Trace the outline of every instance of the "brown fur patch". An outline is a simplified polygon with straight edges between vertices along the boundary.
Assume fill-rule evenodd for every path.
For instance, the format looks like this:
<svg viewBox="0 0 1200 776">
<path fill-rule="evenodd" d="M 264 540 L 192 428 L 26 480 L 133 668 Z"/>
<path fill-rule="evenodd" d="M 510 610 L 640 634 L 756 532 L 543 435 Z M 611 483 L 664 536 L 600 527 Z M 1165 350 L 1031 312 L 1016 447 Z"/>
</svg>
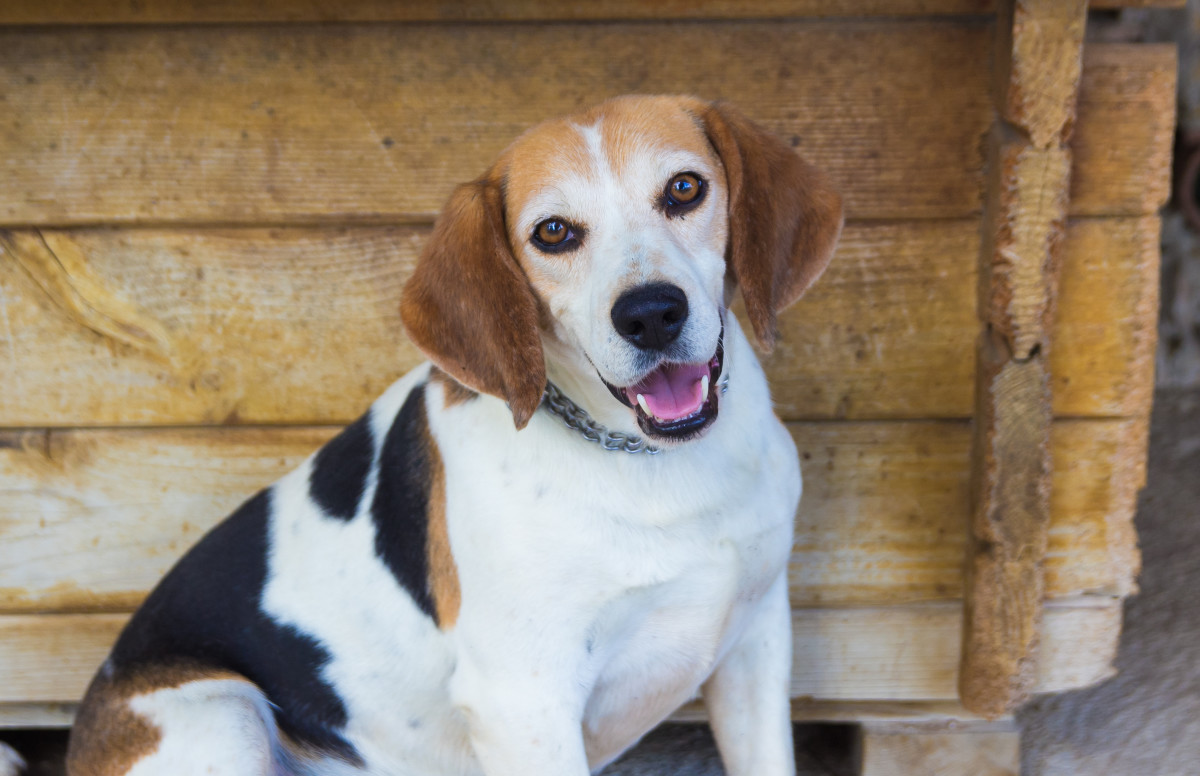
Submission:
<svg viewBox="0 0 1200 776">
<path fill-rule="evenodd" d="M 620 174 L 624 174 L 637 156 L 638 152 L 647 148 L 673 148 L 685 150 L 719 163 L 697 120 L 699 113 L 707 108 L 707 104 L 693 98 L 654 96 L 629 96 L 611 99 L 588 112 L 600 125 L 603 151 L 610 165 Z"/>
<path fill-rule="evenodd" d="M 582 116 L 570 116 L 548 121 L 533 127 L 512 143 L 498 162 L 498 168 L 504 171 L 508 210 L 510 215 L 520 210 L 525 195 L 567 179 L 590 179 L 593 175 L 593 162 L 586 141 L 578 128 L 586 125 Z"/>
<path fill-rule="evenodd" d="M 434 363 L 464 385 L 507 401 L 518 429 L 524 427 L 541 402 L 546 380 L 540 333 L 538 305 L 524 273 L 513 256 L 505 229 L 501 176 L 494 171 L 482 179 L 457 187 L 447 204 L 401 297 L 401 316 L 411 338 Z"/>
<path fill-rule="evenodd" d="M 430 376 L 430 381 L 441 386 L 443 394 L 443 408 L 449 408 L 454 407 L 474 399 L 478 398 L 478 394 L 462 384 L 436 366 L 431 369 Z"/>
<path fill-rule="evenodd" d="M 430 578 L 430 587 L 435 607 L 437 625 L 445 631 L 455 626 L 461 604 L 461 590 L 455 560 L 451 551 L 446 514 L 446 488 L 444 467 L 436 446 L 430 439 L 430 475 L 431 479 L 427 510 L 427 561 Z"/>
<path fill-rule="evenodd" d="M 729 268 L 741 288 L 752 327 L 760 343 L 769 350 L 776 338 L 776 314 L 792 303 L 821 275 L 831 258 L 843 221 L 841 197 L 825 175 L 805 162 L 776 136 L 766 131 L 726 104 L 719 103 L 706 107 L 701 114 L 709 138 L 725 166 L 729 195 L 730 243 L 728 257 Z"/>
<path fill-rule="evenodd" d="M 429 479 L 429 488 L 426 506 L 426 566 L 428 577 L 428 587 L 433 602 L 434 618 L 440 629 L 447 630 L 455 625 L 461 604 L 461 589 L 448 533 L 446 506 L 446 475 L 440 451 L 426 422 L 422 427 L 422 444 L 427 462 L 427 475 Z M 454 380 L 443 374 L 439 377 L 436 367 L 430 377 L 434 380 L 442 380 L 454 384 Z"/>
<path fill-rule="evenodd" d="M 245 679 L 230 672 L 190 665 L 144 667 L 119 678 L 106 677 L 104 669 L 95 677 L 90 685 L 71 733 L 67 759 L 68 776 L 120 776 L 128 772 L 138 761 L 155 752 L 162 738 L 162 733 L 157 727 L 129 707 L 129 700 L 159 690 L 176 688 L 188 682 L 203 679 Z"/>
</svg>

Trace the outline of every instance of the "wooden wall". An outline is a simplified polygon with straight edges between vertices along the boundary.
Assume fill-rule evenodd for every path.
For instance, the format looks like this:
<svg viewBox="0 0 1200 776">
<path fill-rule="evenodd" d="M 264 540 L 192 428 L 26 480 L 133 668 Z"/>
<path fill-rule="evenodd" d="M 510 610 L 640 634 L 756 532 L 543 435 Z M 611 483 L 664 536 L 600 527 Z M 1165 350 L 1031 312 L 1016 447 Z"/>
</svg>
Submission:
<svg viewBox="0 0 1200 776">
<path fill-rule="evenodd" d="M 841 1 L 830 19 L 827 5 L 805 0 L 557 3 L 331 3 L 320 0 L 196 3 L 183 0 L 13 0 L 0 7 L 0 724 L 66 720 L 75 701 L 128 613 L 180 553 L 242 500 L 298 463 L 421 358 L 399 329 L 397 295 L 452 184 L 476 176 L 515 135 L 534 122 L 625 92 L 684 92 L 732 100 L 832 175 L 846 195 L 848 226 L 827 276 L 782 320 L 783 342 L 766 363 L 778 406 L 802 450 L 806 487 L 797 525 L 791 588 L 797 641 L 794 693 L 824 702 L 954 700 L 970 461 L 985 133 L 995 118 L 989 90 L 995 37 L 993 3 L 980 0 Z M 1052 353 L 1054 474 L 1040 690 L 1080 686 L 1108 675 L 1120 624 L 1120 598 L 1134 590 L 1138 562 L 1131 515 L 1143 472 L 1155 336 L 1159 209 L 1167 197 L 1176 63 L 1170 46 L 1097 44 L 1086 47 L 1073 151 L 1070 215 Z"/>
</svg>

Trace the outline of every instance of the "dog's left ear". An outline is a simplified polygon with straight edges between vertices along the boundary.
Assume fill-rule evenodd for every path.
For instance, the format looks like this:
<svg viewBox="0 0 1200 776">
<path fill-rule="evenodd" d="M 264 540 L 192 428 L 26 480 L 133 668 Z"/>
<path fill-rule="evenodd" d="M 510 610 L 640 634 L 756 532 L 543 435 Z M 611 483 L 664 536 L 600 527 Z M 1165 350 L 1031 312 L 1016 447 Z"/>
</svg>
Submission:
<svg viewBox="0 0 1200 776">
<path fill-rule="evenodd" d="M 776 314 L 794 302 L 821 275 L 831 259 L 843 222 L 841 197 L 824 174 L 805 162 L 790 147 L 725 103 L 708 104 L 701 115 L 709 140 L 721 158 L 726 173 L 729 196 L 729 223 L 728 270 L 741 288 L 750 323 L 761 346 L 770 350 L 776 339 Z"/>
<path fill-rule="evenodd" d="M 401 318 L 412 340 L 439 367 L 466 386 L 507 401 L 517 429 L 524 428 L 540 404 L 546 383 L 544 357 L 539 330 L 537 302 L 527 279 L 512 253 L 505 228 L 501 185 L 495 173 L 456 188 L 434 226 L 434 230 L 401 297 Z"/>
</svg>

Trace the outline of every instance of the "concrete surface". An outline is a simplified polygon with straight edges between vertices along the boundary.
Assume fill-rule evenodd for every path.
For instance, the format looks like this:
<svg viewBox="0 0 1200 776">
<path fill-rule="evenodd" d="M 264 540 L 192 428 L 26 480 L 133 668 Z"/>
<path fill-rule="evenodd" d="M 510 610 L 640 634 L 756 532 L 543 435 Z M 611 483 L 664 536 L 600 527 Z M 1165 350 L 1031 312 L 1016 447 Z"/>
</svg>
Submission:
<svg viewBox="0 0 1200 776">
<path fill-rule="evenodd" d="M 1140 594 L 1126 602 L 1122 637 L 1117 662 L 1118 676 L 1094 688 L 1038 699 L 1018 714 L 1023 733 L 1023 776 L 1197 776 L 1200 772 L 1200 389 L 1158 391 L 1152 428 L 1148 485 L 1141 495 L 1136 521 L 1143 557 Z"/>
</svg>

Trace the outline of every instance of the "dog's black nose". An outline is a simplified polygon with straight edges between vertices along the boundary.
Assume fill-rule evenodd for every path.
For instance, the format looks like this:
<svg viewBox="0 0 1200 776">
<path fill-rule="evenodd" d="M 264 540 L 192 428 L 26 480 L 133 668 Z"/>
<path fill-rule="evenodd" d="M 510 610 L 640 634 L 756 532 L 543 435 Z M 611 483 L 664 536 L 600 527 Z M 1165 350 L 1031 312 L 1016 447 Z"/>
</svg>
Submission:
<svg viewBox="0 0 1200 776">
<path fill-rule="evenodd" d="M 663 350 L 678 337 L 688 316 L 687 298 L 682 289 L 668 283 L 654 283 L 634 288 L 622 294 L 612 306 L 611 318 L 616 331 L 625 339 L 641 349 L 659 351 Z"/>
</svg>

